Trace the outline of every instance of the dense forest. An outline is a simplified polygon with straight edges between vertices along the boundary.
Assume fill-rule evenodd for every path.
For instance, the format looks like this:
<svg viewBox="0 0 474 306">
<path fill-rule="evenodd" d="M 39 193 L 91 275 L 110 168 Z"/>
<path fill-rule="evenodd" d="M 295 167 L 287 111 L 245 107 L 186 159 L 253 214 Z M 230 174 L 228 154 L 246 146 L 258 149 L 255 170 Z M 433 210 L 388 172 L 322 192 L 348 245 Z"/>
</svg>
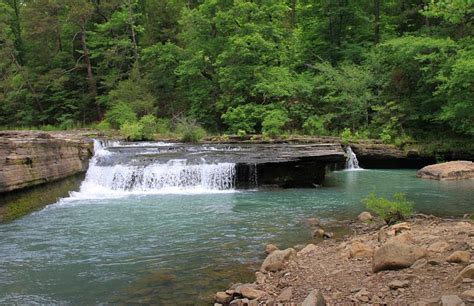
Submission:
<svg viewBox="0 0 474 306">
<path fill-rule="evenodd" d="M 6 128 L 53 126 L 66 129 L 75 127 L 118 128 L 130 131 L 138 126 L 164 132 L 180 122 L 203 126 L 208 132 L 235 134 L 263 133 L 271 136 L 286 133 L 302 133 L 312 135 L 352 135 L 380 138 L 388 143 L 433 137 L 473 139 L 474 133 L 474 0 L 128 0 L 0 0 L 0 125 Z"/>
</svg>

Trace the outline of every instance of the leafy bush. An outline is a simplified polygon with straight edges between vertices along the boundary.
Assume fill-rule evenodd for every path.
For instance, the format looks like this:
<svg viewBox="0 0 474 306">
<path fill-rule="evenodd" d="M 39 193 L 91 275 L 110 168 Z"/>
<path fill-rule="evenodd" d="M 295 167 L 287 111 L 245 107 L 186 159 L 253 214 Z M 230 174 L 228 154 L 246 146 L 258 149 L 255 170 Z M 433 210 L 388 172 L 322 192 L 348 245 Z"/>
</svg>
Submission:
<svg viewBox="0 0 474 306">
<path fill-rule="evenodd" d="M 109 122 L 107 122 L 109 121 L 105 119 L 103 120 L 96 125 L 95 128 L 101 131 L 107 131 L 111 129 L 111 126 Z"/>
<path fill-rule="evenodd" d="M 381 197 L 377 197 L 375 193 L 371 193 L 368 197 L 364 198 L 362 201 L 368 209 L 376 214 L 381 218 L 388 224 L 393 224 L 404 219 L 413 213 L 413 203 L 407 200 L 404 193 L 394 193 L 392 201 Z"/>
<path fill-rule="evenodd" d="M 121 125 L 120 130 L 123 135 L 127 140 L 132 141 L 142 140 L 143 138 L 143 126 L 141 123 L 137 122 L 125 122 L 125 123 Z"/>
<path fill-rule="evenodd" d="M 350 129 L 349 128 L 345 128 L 341 133 L 340 135 L 341 137 L 341 142 L 344 144 L 348 144 L 349 142 L 352 138 L 352 133 Z"/>
<path fill-rule="evenodd" d="M 129 122 L 129 123 L 137 121 L 137 115 L 130 106 L 123 102 L 119 102 L 113 106 L 105 115 L 106 119 L 110 124 L 112 128 L 117 128 L 121 127 L 124 123 Z"/>
<path fill-rule="evenodd" d="M 280 109 L 275 109 L 266 112 L 264 119 L 262 123 L 262 130 L 264 135 L 271 137 L 281 135 L 284 127 L 289 121 L 288 113 L 284 110 Z"/>
<path fill-rule="evenodd" d="M 328 132 L 325 129 L 324 124 L 324 120 L 322 117 L 316 116 L 309 116 L 311 117 L 307 118 L 303 125 L 304 132 L 309 135 L 324 135 Z"/>
<path fill-rule="evenodd" d="M 240 129 L 248 133 L 255 133 L 258 129 L 258 125 L 262 123 L 262 118 L 266 107 L 252 103 L 248 104 L 243 105 L 236 107 L 230 107 L 222 116 L 224 123 L 228 125 L 228 132 L 234 134 L 238 133 Z"/>
<path fill-rule="evenodd" d="M 237 135 L 237 136 L 242 138 L 246 136 L 246 134 L 247 134 L 245 130 L 238 130 Z"/>
<path fill-rule="evenodd" d="M 177 134 L 178 133 L 181 137 L 181 141 L 186 142 L 198 142 L 203 138 L 206 136 L 206 132 L 195 120 L 187 118 L 185 118 L 180 120 L 176 127 Z"/>
<path fill-rule="evenodd" d="M 145 140 L 154 140 L 155 138 L 155 134 L 157 131 L 157 120 L 155 116 L 153 115 L 145 115 L 140 119 L 139 124 L 141 124 L 142 128 L 142 138 Z"/>
<path fill-rule="evenodd" d="M 157 133 L 162 134 L 167 134 L 170 132 L 172 125 L 170 120 L 165 118 L 158 118 L 156 121 L 156 129 Z"/>
</svg>

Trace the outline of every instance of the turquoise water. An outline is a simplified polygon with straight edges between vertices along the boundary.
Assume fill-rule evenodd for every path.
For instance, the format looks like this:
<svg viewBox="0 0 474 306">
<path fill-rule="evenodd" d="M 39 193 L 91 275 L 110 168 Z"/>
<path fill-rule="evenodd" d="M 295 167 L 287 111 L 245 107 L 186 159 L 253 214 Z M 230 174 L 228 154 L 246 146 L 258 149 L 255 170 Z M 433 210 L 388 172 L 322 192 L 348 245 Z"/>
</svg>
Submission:
<svg viewBox="0 0 474 306">
<path fill-rule="evenodd" d="M 336 172 L 330 174 L 324 187 L 312 189 L 274 190 L 188 194 L 132 194 L 118 197 L 89 199 L 80 197 L 65 200 L 10 223 L 0 225 L 0 303 L 63 303 L 68 304 L 129 303 L 182 304 L 210 303 L 209 296 L 217 290 L 226 288 L 230 282 L 249 279 L 264 256 L 263 251 L 265 244 L 274 243 L 286 247 L 311 240 L 311 231 L 300 222 L 309 216 L 328 220 L 354 218 L 363 208 L 359 201 L 373 190 L 385 197 L 397 192 L 405 192 L 408 198 L 416 203 L 416 211 L 441 215 L 458 216 L 474 211 L 474 181 L 444 182 L 416 179 L 414 170 L 364 170 L 366 171 Z"/>
</svg>

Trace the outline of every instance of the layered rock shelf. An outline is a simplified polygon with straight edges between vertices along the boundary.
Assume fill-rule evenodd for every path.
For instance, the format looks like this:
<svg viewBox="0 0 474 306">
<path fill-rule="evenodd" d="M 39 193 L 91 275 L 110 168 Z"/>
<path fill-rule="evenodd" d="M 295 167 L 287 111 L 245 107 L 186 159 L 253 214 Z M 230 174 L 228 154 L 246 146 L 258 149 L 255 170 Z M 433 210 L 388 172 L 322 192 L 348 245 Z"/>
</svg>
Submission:
<svg viewBox="0 0 474 306">
<path fill-rule="evenodd" d="M 3 193 L 62 179 L 78 173 L 85 172 L 88 166 L 88 162 L 93 153 L 93 145 L 92 141 L 80 133 L 59 133 L 32 131 L 4 131 L 0 133 L 0 193 Z"/>
</svg>

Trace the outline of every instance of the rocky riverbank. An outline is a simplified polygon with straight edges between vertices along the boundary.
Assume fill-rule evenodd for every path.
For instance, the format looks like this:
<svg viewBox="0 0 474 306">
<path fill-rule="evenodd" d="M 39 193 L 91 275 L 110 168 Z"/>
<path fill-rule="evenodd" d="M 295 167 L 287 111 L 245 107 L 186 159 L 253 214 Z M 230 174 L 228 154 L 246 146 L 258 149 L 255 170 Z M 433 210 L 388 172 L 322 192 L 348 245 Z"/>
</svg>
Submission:
<svg viewBox="0 0 474 306">
<path fill-rule="evenodd" d="M 338 239 L 327 239 L 316 245 L 310 244 L 301 249 L 295 248 L 280 250 L 273 246 L 266 248 L 269 254 L 255 275 L 255 282 L 250 284 L 235 284 L 225 291 L 218 292 L 215 297 L 216 304 L 245 305 L 311 305 L 362 303 L 379 304 L 460 305 L 474 303 L 474 262 L 471 257 L 474 246 L 474 225 L 470 219 L 442 219 L 431 216 L 419 215 L 404 223 L 388 226 L 372 221 L 350 223 L 350 227 L 355 234 Z M 323 233 L 313 219 L 309 224 L 315 227 L 315 235 Z"/>
</svg>

